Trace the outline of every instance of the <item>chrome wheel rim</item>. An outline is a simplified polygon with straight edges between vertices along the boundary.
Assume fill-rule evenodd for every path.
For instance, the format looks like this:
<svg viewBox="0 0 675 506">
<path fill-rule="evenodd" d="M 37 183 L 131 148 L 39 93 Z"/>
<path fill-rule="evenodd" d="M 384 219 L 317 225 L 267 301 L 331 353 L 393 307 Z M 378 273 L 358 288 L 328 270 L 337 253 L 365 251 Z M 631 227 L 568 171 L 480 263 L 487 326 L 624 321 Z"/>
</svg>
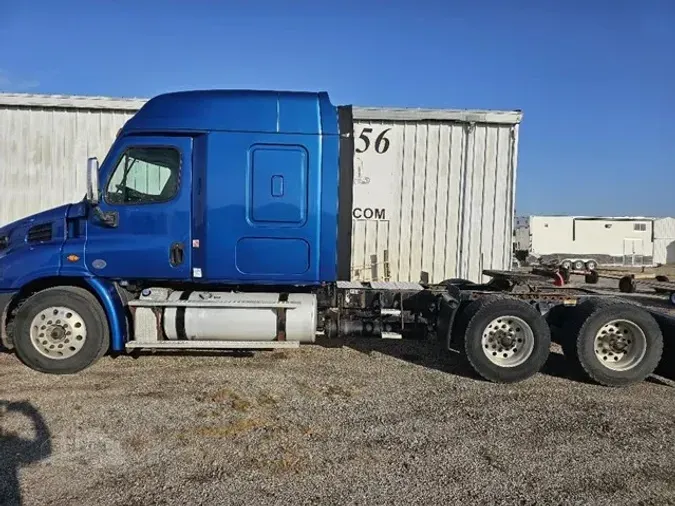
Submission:
<svg viewBox="0 0 675 506">
<path fill-rule="evenodd" d="M 505 315 L 494 319 L 484 329 L 481 342 L 483 352 L 490 362 L 501 367 L 515 367 L 524 364 L 532 354 L 534 349 L 534 333 L 530 326 L 521 318 L 509 315 Z"/>
<path fill-rule="evenodd" d="M 32 319 L 30 330 L 31 342 L 36 350 L 45 357 L 58 360 L 70 358 L 81 350 L 87 338 L 87 330 L 82 316 L 71 308 L 56 306 L 43 309 Z"/>
<path fill-rule="evenodd" d="M 643 360 L 647 350 L 647 341 L 644 331 L 635 323 L 629 320 L 617 319 L 609 322 L 602 326 L 596 334 L 594 341 L 595 354 L 601 364 L 611 370 L 618 371 L 624 371 L 634 368 Z"/>
</svg>

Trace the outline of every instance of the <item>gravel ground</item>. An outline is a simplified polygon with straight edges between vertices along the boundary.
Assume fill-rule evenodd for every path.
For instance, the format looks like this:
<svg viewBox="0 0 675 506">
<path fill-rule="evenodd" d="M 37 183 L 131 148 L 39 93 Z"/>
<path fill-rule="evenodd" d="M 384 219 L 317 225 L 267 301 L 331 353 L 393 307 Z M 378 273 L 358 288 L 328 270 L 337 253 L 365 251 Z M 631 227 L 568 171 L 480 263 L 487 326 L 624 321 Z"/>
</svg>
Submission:
<svg viewBox="0 0 675 506">
<path fill-rule="evenodd" d="M 474 377 L 455 356 L 445 354 L 434 346 L 414 342 L 366 341 L 332 348 L 310 346 L 291 351 L 261 352 L 252 355 L 198 354 L 159 354 L 105 359 L 79 375 L 60 377 L 39 374 L 23 367 L 13 355 L 0 353 L 0 401 L 12 401 L 0 419 L 0 471 L 5 494 L 16 495 L 20 488 L 24 505 L 273 504 L 361 504 L 620 505 L 675 504 L 675 401 L 672 380 L 657 377 L 627 389 L 610 389 L 584 383 L 571 376 L 562 356 L 555 351 L 543 372 L 531 380 L 511 386 L 489 384 Z M 29 431 L 31 418 L 39 423 L 37 437 Z"/>
</svg>

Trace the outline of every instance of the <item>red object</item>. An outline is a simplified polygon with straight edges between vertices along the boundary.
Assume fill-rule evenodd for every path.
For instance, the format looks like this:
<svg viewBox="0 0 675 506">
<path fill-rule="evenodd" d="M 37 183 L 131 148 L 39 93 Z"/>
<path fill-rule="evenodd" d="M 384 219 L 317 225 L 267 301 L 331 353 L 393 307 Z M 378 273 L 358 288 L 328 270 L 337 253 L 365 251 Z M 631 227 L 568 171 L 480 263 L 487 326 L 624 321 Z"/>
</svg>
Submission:
<svg viewBox="0 0 675 506">
<path fill-rule="evenodd" d="M 563 276 L 558 272 L 556 272 L 554 276 L 554 286 L 564 286 L 565 283 L 564 280 Z"/>
</svg>

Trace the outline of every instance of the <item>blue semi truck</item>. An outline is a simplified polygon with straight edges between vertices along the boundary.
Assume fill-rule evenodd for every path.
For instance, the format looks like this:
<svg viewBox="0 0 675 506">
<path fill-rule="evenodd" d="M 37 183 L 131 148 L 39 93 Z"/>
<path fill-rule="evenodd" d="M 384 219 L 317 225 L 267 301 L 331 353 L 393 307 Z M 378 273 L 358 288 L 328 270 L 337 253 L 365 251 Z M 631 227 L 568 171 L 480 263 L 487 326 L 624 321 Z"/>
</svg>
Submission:
<svg viewBox="0 0 675 506">
<path fill-rule="evenodd" d="M 561 335 L 566 356 L 594 381 L 615 387 L 641 381 L 654 370 L 662 354 L 662 335 L 652 316 L 637 306 L 579 291 L 521 289 L 502 275 L 485 284 L 450 279 L 441 283 L 359 282 L 350 281 L 354 138 L 351 107 L 333 107 L 326 93 L 212 90 L 169 93 L 151 99 L 123 126 L 100 168 L 97 159 L 87 161 L 88 190 L 85 199 L 36 214 L 0 228 L 0 324 L 2 343 L 30 367 L 49 374 L 77 373 L 105 355 L 144 349 L 272 349 L 347 337 L 386 339 L 419 338 L 441 340 L 448 349 L 459 349 L 479 375 L 494 382 L 518 382 L 537 373 L 547 361 L 552 336 Z"/>
</svg>

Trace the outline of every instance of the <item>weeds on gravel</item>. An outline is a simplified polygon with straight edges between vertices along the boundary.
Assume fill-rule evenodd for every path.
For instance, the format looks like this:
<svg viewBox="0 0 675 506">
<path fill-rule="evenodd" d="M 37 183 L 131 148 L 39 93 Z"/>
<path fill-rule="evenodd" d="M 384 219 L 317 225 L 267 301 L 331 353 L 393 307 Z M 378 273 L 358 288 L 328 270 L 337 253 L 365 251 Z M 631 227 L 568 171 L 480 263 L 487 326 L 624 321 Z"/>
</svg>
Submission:
<svg viewBox="0 0 675 506">
<path fill-rule="evenodd" d="M 165 391 L 157 390 L 150 390 L 152 391 L 141 392 L 137 392 L 134 394 L 138 397 L 151 399 L 156 400 L 162 400 L 170 398 L 170 393 Z"/>
<path fill-rule="evenodd" d="M 236 392 L 228 388 L 222 388 L 211 395 L 205 397 L 201 396 L 196 399 L 202 403 L 207 400 L 219 404 L 230 403 L 233 410 L 240 412 L 247 412 L 254 408 L 256 404 L 262 407 L 276 407 L 278 404 L 278 399 L 266 392 L 262 392 L 256 396 L 255 400 L 245 398 Z"/>
<path fill-rule="evenodd" d="M 124 445 L 129 448 L 137 452 L 144 450 L 148 444 L 148 440 L 141 434 L 137 433 L 127 437 L 124 441 Z"/>
<path fill-rule="evenodd" d="M 349 398 L 353 397 L 356 393 L 356 389 L 340 386 L 342 385 L 327 385 L 323 390 L 323 392 L 326 397 L 334 397 Z"/>
<path fill-rule="evenodd" d="M 209 397 L 208 400 L 219 404 L 229 402 L 231 406 L 235 411 L 242 412 L 246 412 L 250 410 L 252 406 L 252 403 L 235 392 L 228 388 L 224 388 L 219 390 Z M 197 400 L 203 400 L 202 398 Z"/>
<path fill-rule="evenodd" d="M 200 427 L 195 430 L 195 434 L 202 437 L 221 438 L 234 437 L 265 426 L 265 421 L 259 418 L 245 418 L 228 424 L 220 426 L 204 427 Z"/>
<path fill-rule="evenodd" d="M 239 395 L 235 392 L 228 388 L 222 388 L 207 398 L 207 400 L 218 403 L 222 403 L 232 399 L 233 398 L 239 398 Z M 201 401 L 206 400 L 203 398 L 197 398 Z"/>
<path fill-rule="evenodd" d="M 259 405 L 267 407 L 276 407 L 278 404 L 278 400 L 270 394 L 264 392 L 259 394 L 256 399 Z"/>
<path fill-rule="evenodd" d="M 262 470 L 278 474 L 295 472 L 299 472 L 308 467 L 306 457 L 294 450 L 285 450 L 281 449 L 281 455 L 275 458 L 254 458 L 249 461 L 250 466 L 255 469 Z"/>
</svg>

